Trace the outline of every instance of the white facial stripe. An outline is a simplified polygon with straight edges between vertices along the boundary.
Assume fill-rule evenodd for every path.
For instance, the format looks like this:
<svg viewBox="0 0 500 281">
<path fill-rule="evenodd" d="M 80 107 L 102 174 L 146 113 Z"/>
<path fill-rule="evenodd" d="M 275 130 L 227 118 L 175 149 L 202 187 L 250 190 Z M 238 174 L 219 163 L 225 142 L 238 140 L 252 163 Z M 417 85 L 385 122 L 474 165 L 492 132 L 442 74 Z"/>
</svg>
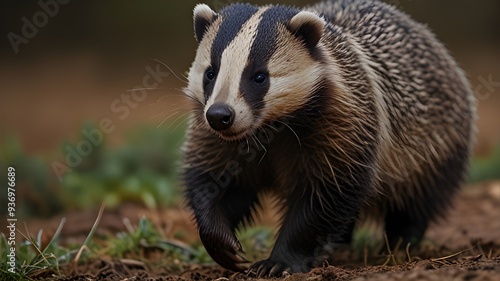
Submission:
<svg viewBox="0 0 500 281">
<path fill-rule="evenodd" d="M 269 7 L 263 7 L 258 10 L 243 26 L 237 35 L 224 51 L 221 57 L 221 64 L 216 83 L 213 90 L 212 94 L 207 103 L 207 107 L 216 102 L 224 102 L 233 106 L 240 100 L 239 91 L 241 79 L 241 75 L 246 67 L 250 53 L 251 47 L 257 35 L 258 31 L 257 29 L 262 15 Z"/>
<path fill-rule="evenodd" d="M 197 51 L 195 59 L 191 68 L 189 72 L 188 79 L 189 83 L 187 88 L 185 90 L 186 95 L 194 98 L 199 101 L 203 104 L 205 101 L 203 85 L 204 74 L 206 69 L 211 63 L 211 47 L 216 36 L 216 31 L 219 27 L 221 23 L 221 18 L 219 17 L 209 28 L 205 34 L 203 39 L 200 43 Z"/>
</svg>

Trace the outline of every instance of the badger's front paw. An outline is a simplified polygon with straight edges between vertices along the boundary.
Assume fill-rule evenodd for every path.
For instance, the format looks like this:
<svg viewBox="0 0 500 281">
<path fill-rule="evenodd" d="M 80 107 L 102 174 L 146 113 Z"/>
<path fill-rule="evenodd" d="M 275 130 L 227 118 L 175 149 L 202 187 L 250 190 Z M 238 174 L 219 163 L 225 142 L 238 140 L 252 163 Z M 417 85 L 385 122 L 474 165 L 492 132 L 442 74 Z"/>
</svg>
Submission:
<svg viewBox="0 0 500 281">
<path fill-rule="evenodd" d="M 311 267 L 309 262 L 307 262 L 307 258 L 302 260 L 296 259 L 273 259 L 272 257 L 255 263 L 247 270 L 247 275 L 253 275 L 259 277 L 282 277 L 285 272 L 290 273 L 301 272 L 305 272 L 309 271 Z"/>
<path fill-rule="evenodd" d="M 221 229 L 215 230 L 215 232 L 213 227 L 211 231 L 200 231 L 200 236 L 205 248 L 214 261 L 226 268 L 235 271 L 241 271 L 248 267 L 243 264 L 248 262 L 243 256 L 242 246 L 232 231 L 221 231 Z"/>
<path fill-rule="evenodd" d="M 257 277 L 281 277 L 285 271 L 291 273 L 291 268 L 286 263 L 280 262 L 275 262 L 269 259 L 267 259 L 255 263 L 247 270 L 247 274 L 256 276 Z"/>
</svg>

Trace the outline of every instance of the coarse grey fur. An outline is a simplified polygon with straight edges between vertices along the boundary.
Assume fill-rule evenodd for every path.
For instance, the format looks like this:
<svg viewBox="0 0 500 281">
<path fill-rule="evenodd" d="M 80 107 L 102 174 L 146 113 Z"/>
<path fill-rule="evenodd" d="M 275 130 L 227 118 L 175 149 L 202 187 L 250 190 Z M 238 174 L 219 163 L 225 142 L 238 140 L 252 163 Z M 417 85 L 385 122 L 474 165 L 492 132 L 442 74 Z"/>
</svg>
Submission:
<svg viewBox="0 0 500 281">
<path fill-rule="evenodd" d="M 465 75 L 445 48 L 427 28 L 391 6 L 378 1 L 339 0 L 323 2 L 303 9 L 281 6 L 230 5 L 217 13 L 202 4 L 195 8 L 195 32 L 199 47 L 189 74 L 189 85 L 184 92 L 195 101 L 184 150 L 183 178 L 186 185 L 187 202 L 194 212 L 201 239 L 212 258 L 226 268 L 240 271 L 245 260 L 240 254 L 242 248 L 234 233 L 237 228 L 252 221 L 261 193 L 274 193 L 283 212 L 282 226 L 270 258 L 251 265 L 249 272 L 262 276 L 280 275 L 285 269 L 290 272 L 305 271 L 316 265 L 324 247 L 339 243 L 349 243 L 356 219 L 376 213 L 382 221 L 391 246 L 410 243 L 414 245 L 421 240 L 429 223 L 444 215 L 464 178 L 473 142 L 475 114 L 475 100 Z"/>
</svg>

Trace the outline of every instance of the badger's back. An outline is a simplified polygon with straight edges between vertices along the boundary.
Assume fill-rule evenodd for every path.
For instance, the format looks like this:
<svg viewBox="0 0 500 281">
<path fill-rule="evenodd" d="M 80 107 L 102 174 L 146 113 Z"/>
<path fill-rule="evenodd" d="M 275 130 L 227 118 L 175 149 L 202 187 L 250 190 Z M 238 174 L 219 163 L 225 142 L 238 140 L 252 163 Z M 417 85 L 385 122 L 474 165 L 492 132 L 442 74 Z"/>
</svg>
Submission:
<svg viewBox="0 0 500 281">
<path fill-rule="evenodd" d="M 409 197 L 420 196 L 424 193 L 429 181 L 442 181 L 443 190 L 450 186 L 455 187 L 462 179 L 463 173 L 456 174 L 457 170 L 446 168 L 455 165 L 462 165 L 458 170 L 464 171 L 471 148 L 474 130 L 475 109 L 475 101 L 468 82 L 461 70 L 445 48 L 425 26 L 416 22 L 393 7 L 378 1 L 341 0 L 323 2 L 307 8 L 322 15 L 349 38 L 349 48 L 358 54 L 358 59 L 370 81 L 373 95 L 375 94 L 380 128 L 378 157 L 379 161 L 378 174 L 379 186 L 396 204 L 405 204 Z M 336 50 L 337 46 L 330 45 L 330 52 L 334 58 L 343 57 Z"/>
</svg>

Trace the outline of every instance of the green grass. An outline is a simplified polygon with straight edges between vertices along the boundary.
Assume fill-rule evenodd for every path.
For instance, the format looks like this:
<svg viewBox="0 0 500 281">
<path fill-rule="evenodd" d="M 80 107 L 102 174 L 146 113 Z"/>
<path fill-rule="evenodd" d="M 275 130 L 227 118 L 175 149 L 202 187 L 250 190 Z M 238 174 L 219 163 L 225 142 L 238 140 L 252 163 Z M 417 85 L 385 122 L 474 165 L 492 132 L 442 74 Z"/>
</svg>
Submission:
<svg viewBox="0 0 500 281">
<path fill-rule="evenodd" d="M 473 183 L 488 180 L 496 179 L 500 179 L 500 143 L 495 148 L 492 154 L 486 157 L 477 157 L 473 158 L 469 172 L 468 180 Z"/>
<path fill-rule="evenodd" d="M 110 209 L 124 202 L 138 202 L 152 208 L 170 206 L 178 203 L 180 199 L 180 189 L 178 183 L 177 174 L 180 156 L 180 149 L 185 129 L 182 123 L 174 129 L 141 128 L 126 136 L 124 145 L 110 149 L 104 142 L 94 147 L 91 154 L 83 158 L 82 162 L 63 177 L 62 182 L 58 181 L 50 166 L 54 158 L 53 153 L 48 157 L 26 155 L 19 142 L 12 138 L 0 139 L 0 169 L 6 172 L 7 166 L 14 166 L 16 170 L 16 218 L 23 219 L 31 217 L 45 217 L 72 209 L 85 209 L 95 207 L 97 202 L 104 202 Z M 93 228 L 85 245 L 75 245 L 68 247 L 59 245 L 58 232 L 46 247 L 41 244 L 42 231 L 35 237 L 28 236 L 27 232 L 18 232 L 18 238 L 24 234 L 23 242 L 16 245 L 16 274 L 8 274 L 11 280 L 24 280 L 34 272 L 50 269 L 57 274 L 61 264 L 66 264 L 76 257 L 81 261 L 101 254 L 116 257 L 128 255 L 138 255 L 137 251 L 146 249 L 148 244 L 168 252 L 167 256 L 171 256 L 170 252 L 178 251 L 183 261 L 182 253 L 186 256 L 187 251 L 178 246 L 167 244 L 146 220 L 142 220 L 133 232 L 119 234 L 115 237 L 105 237 L 103 242 L 92 238 Z M 0 238 L 0 276 L 7 273 L 7 264 L 8 240 L 3 234 Z M 69 147 L 76 147 L 85 137 L 83 133 L 79 141 L 62 145 L 62 152 Z M 6 192 L 0 195 L 0 206 L 6 206 L 7 201 Z M 204 259 L 204 254 L 195 249 L 188 257 L 198 256 Z M 88 122 L 81 129 L 90 131 L 96 128 Z M 58 161 L 64 163 L 65 154 L 61 154 Z M 108 252 L 101 252 L 103 243 Z M 4 217 L 6 208 L 2 208 L 0 212 Z"/>
<path fill-rule="evenodd" d="M 0 280 L 30 280 L 35 276 L 40 276 L 48 272 L 54 276 L 62 276 L 62 266 L 74 266 L 105 257 L 118 260 L 123 259 L 135 260 L 146 263 L 150 266 L 160 266 L 171 272 L 180 272 L 185 269 L 191 264 L 215 264 L 200 243 L 188 245 L 178 241 L 166 239 L 151 221 L 145 217 L 141 218 L 136 226 L 129 225 L 126 231 L 103 237 L 97 237 L 95 234 L 104 209 L 102 206 L 99 214 L 84 243 L 80 245 L 65 246 L 59 243 L 59 235 L 64 226 L 65 219 L 62 220 L 55 234 L 47 245 L 42 246 L 42 230 L 38 233 L 37 237 L 32 237 L 26 233 L 18 232 L 23 238 L 22 244 L 17 244 L 15 273 L 8 272 L 6 249 L 8 249 L 8 241 L 3 232 L 0 237 L 1 252 L 0 261 Z M 260 259 L 264 257 L 262 253 L 268 253 L 272 244 L 272 230 L 265 228 L 251 228 L 239 234 L 242 245 L 248 250 L 247 255 L 253 259 Z"/>
<path fill-rule="evenodd" d="M 12 137 L 8 137 L 0 140 L 0 170 L 2 174 L 1 179 L 6 180 L 4 173 L 10 165 L 16 169 L 16 186 L 18 191 L 29 190 L 29 192 L 17 193 L 16 199 L 19 203 L 16 207 L 16 215 L 19 217 L 35 215 L 40 215 L 45 216 L 60 212 L 64 209 L 63 203 L 60 199 L 56 184 L 52 178 L 47 159 L 41 156 L 26 155 L 19 141 Z M 7 192 L 0 192 L 0 206 L 7 206 Z M 7 209 L 2 207 L 0 210 L 0 215 L 4 216 Z M 23 200 L 22 205 L 19 200 Z"/>
<path fill-rule="evenodd" d="M 121 147 L 109 149 L 103 143 L 99 146 L 78 166 L 71 172 L 66 174 L 61 184 L 61 188 L 63 192 L 63 202 L 85 208 L 93 206 L 97 202 L 104 202 L 106 206 L 113 207 L 125 201 L 137 201 L 149 207 L 154 208 L 158 206 L 170 206 L 179 200 L 178 173 L 180 154 L 180 148 L 184 134 L 184 128 L 169 131 L 153 128 L 144 128 L 127 137 L 127 144 Z M 87 126 L 87 131 L 95 128 Z"/>
<path fill-rule="evenodd" d="M 178 181 L 178 175 L 181 153 L 180 149 L 185 133 L 185 125 L 182 121 L 176 128 L 164 129 L 146 127 L 138 129 L 126 136 L 124 145 L 116 147 L 107 147 L 105 135 L 103 143 L 93 147 L 92 151 L 88 156 L 82 157 L 81 163 L 75 167 L 69 166 L 65 159 L 68 150 L 74 149 L 86 137 L 82 134 L 81 139 L 73 143 L 68 142 L 62 145 L 60 152 L 47 153 L 46 157 L 27 155 L 23 150 L 19 142 L 12 138 L 0 139 L 0 170 L 5 172 L 8 166 L 14 166 L 17 172 L 16 177 L 16 184 L 20 190 L 30 190 L 17 195 L 20 202 L 16 210 L 18 217 L 46 217 L 72 209 L 83 209 L 94 207 L 104 201 L 107 207 L 112 208 L 124 202 L 137 202 L 152 208 L 176 205 L 180 199 L 180 187 Z M 64 174 L 60 183 L 52 166 L 55 161 L 66 166 L 72 170 Z M 0 194 L 0 206 L 7 205 L 6 192 Z M 90 123 L 83 125 L 82 130 L 92 131 L 96 128 Z M 6 208 L 1 208 L 0 215 L 5 215 Z"/>
<path fill-rule="evenodd" d="M 64 224 L 64 220 L 62 220 L 57 230 L 47 245 L 42 246 L 41 238 L 44 231 L 40 230 L 36 238 L 31 236 L 27 231 L 23 233 L 24 232 L 18 230 L 18 234 L 24 238 L 22 244 L 16 243 L 16 262 L 15 273 L 10 273 L 8 265 L 9 259 L 7 256 L 6 251 L 2 251 L 0 259 L 1 264 L 0 268 L 0 272 L 12 280 L 28 280 L 30 275 L 40 270 L 50 269 L 59 274 L 60 263 L 66 263 L 71 255 L 71 251 L 68 249 L 58 244 L 58 238 Z M 2 249 L 8 249 L 8 241 L 3 232 L 0 237 L 0 245 L 2 245 Z"/>
<path fill-rule="evenodd" d="M 246 228 L 241 231 L 238 231 L 237 236 L 245 252 L 245 255 L 248 260 L 259 260 L 267 258 L 274 244 L 274 233 L 272 228 L 266 227 L 255 226 Z"/>
</svg>

